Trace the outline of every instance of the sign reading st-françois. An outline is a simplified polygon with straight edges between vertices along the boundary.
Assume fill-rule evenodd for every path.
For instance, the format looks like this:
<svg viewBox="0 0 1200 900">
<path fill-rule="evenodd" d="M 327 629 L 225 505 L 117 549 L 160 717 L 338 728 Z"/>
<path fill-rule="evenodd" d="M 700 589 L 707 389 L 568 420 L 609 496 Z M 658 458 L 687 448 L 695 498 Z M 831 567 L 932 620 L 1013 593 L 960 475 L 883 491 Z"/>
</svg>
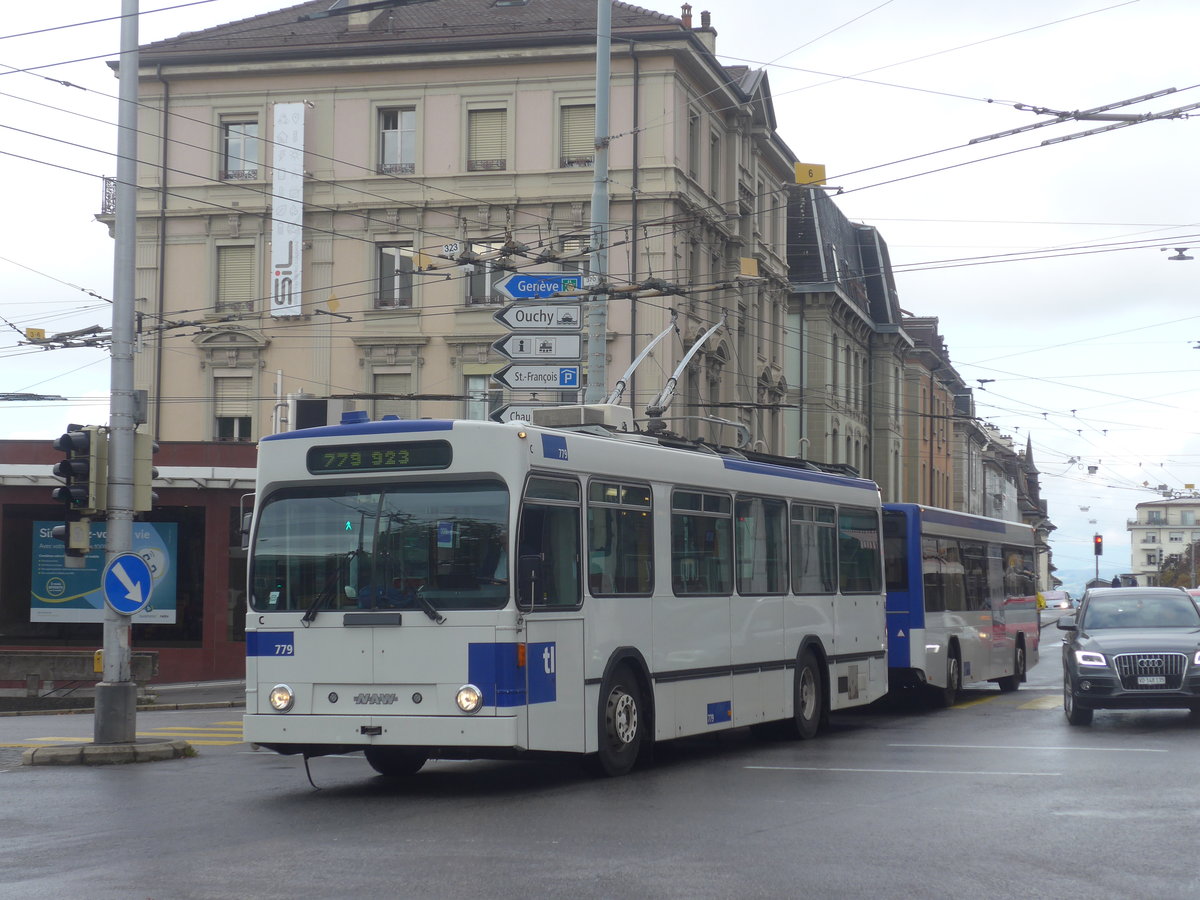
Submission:
<svg viewBox="0 0 1200 900">
<path fill-rule="evenodd" d="M 506 306 L 493 314 L 493 320 L 513 331 L 581 331 L 583 318 L 578 304 L 549 305 L 545 304 L 515 303 Z"/>
<path fill-rule="evenodd" d="M 548 360 L 579 360 L 581 356 L 581 336 L 577 334 L 509 334 L 491 344 L 493 350 L 511 360 L 543 359 Z"/>
<path fill-rule="evenodd" d="M 580 292 L 599 283 L 597 277 L 575 273 L 565 274 L 517 273 L 508 276 L 496 283 L 495 288 L 502 294 L 514 300 L 544 299 L 568 292 Z"/>
<path fill-rule="evenodd" d="M 510 364 L 492 374 L 492 380 L 506 387 L 516 390 L 532 391 L 547 390 L 572 390 L 580 388 L 580 365 L 549 365 L 545 366 Z"/>
</svg>

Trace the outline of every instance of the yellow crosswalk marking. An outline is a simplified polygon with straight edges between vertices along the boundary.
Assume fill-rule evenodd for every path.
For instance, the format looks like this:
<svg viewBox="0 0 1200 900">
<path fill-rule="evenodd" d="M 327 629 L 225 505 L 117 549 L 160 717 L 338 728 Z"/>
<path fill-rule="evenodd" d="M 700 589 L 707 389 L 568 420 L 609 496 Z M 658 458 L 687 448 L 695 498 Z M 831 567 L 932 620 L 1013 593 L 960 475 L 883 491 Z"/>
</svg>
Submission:
<svg viewBox="0 0 1200 900">
<path fill-rule="evenodd" d="M 1062 697 L 1056 694 L 1052 694 L 1047 696 L 1038 697 L 1020 705 L 1017 709 L 1047 710 L 1061 708 L 1062 704 Z"/>
</svg>

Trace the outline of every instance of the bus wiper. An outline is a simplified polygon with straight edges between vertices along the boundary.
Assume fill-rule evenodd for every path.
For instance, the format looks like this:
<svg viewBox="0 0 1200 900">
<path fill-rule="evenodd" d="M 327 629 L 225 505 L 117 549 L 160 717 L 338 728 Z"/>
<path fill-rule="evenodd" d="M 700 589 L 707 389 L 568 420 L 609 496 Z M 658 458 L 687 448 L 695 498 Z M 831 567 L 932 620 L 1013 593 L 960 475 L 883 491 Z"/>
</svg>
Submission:
<svg viewBox="0 0 1200 900">
<path fill-rule="evenodd" d="M 415 597 L 416 601 L 426 615 L 432 620 L 439 625 L 444 623 L 446 619 L 423 594 L 424 589 L 424 585 L 420 585 L 415 592 Z"/>
<path fill-rule="evenodd" d="M 306 610 L 301 620 L 302 624 L 306 627 L 314 620 L 321 606 L 329 602 L 334 595 L 336 585 L 342 581 L 343 568 L 348 560 L 361 553 L 361 550 L 350 550 L 339 563 L 337 568 L 327 580 L 323 588 L 316 596 Z"/>
</svg>

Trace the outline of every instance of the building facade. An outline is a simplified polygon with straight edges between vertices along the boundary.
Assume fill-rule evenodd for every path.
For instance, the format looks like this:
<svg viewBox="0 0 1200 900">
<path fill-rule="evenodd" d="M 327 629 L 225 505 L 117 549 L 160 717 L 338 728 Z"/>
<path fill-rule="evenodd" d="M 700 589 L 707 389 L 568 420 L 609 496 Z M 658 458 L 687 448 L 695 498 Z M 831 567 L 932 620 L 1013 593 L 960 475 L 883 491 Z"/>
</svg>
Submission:
<svg viewBox="0 0 1200 900">
<path fill-rule="evenodd" d="M 595 3 L 590 0 L 529 0 L 490 4 L 453 0 L 381 10 L 350 1 L 340 15 L 305 18 L 329 10 L 326 0 L 316 1 L 147 46 L 141 49 L 137 283 L 142 329 L 136 381 L 149 392 L 151 426 L 161 440 L 251 441 L 285 427 L 288 396 L 328 397 L 355 403 L 373 415 L 483 418 L 503 403 L 576 402 L 580 392 L 567 384 L 513 391 L 491 380 L 508 361 L 491 347 L 506 331 L 492 317 L 508 300 L 502 286 L 514 274 L 589 274 L 595 146 Z M 784 183 L 793 178 L 794 156 L 777 135 L 768 79 L 762 71 L 721 66 L 714 54 L 716 33 L 705 13 L 699 24 L 616 2 L 613 9 L 608 228 L 606 389 L 674 315 L 678 331 L 632 376 L 622 400 L 639 414 L 695 342 L 722 321 L 681 377 L 671 427 L 682 434 L 732 442 L 733 435 L 712 418 L 735 419 L 761 448 L 782 449 L 786 292 Z M 750 260 L 758 275 L 741 279 L 742 260 Z M 281 240 L 280 224 L 294 227 L 295 240 Z"/>
<path fill-rule="evenodd" d="M 1195 546 L 1200 540 L 1200 497 L 1186 496 L 1144 502 L 1135 505 L 1136 518 L 1127 520 L 1131 551 L 1130 571 L 1140 586 L 1157 585 L 1162 565 L 1173 557 L 1185 562 L 1183 566 L 1194 574 L 1189 583 L 1196 584 L 1195 572 L 1200 560 L 1195 559 Z"/>
</svg>

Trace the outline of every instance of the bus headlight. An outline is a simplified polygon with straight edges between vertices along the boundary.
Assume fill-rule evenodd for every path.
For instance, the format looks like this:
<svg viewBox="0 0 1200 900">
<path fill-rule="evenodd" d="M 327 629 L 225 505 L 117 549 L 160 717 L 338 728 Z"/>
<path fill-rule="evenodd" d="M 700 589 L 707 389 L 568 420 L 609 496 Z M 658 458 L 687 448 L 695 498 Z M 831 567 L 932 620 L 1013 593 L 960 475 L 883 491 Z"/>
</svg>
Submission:
<svg viewBox="0 0 1200 900">
<path fill-rule="evenodd" d="M 463 712 L 471 714 L 476 713 L 483 706 L 483 698 L 481 690 L 477 687 L 471 684 L 463 685 L 457 692 L 455 699 L 457 705 Z"/>
<path fill-rule="evenodd" d="M 292 690 L 287 684 L 279 684 L 272 688 L 269 695 L 269 702 L 272 708 L 279 712 L 285 712 L 292 708 L 295 698 Z"/>
</svg>

